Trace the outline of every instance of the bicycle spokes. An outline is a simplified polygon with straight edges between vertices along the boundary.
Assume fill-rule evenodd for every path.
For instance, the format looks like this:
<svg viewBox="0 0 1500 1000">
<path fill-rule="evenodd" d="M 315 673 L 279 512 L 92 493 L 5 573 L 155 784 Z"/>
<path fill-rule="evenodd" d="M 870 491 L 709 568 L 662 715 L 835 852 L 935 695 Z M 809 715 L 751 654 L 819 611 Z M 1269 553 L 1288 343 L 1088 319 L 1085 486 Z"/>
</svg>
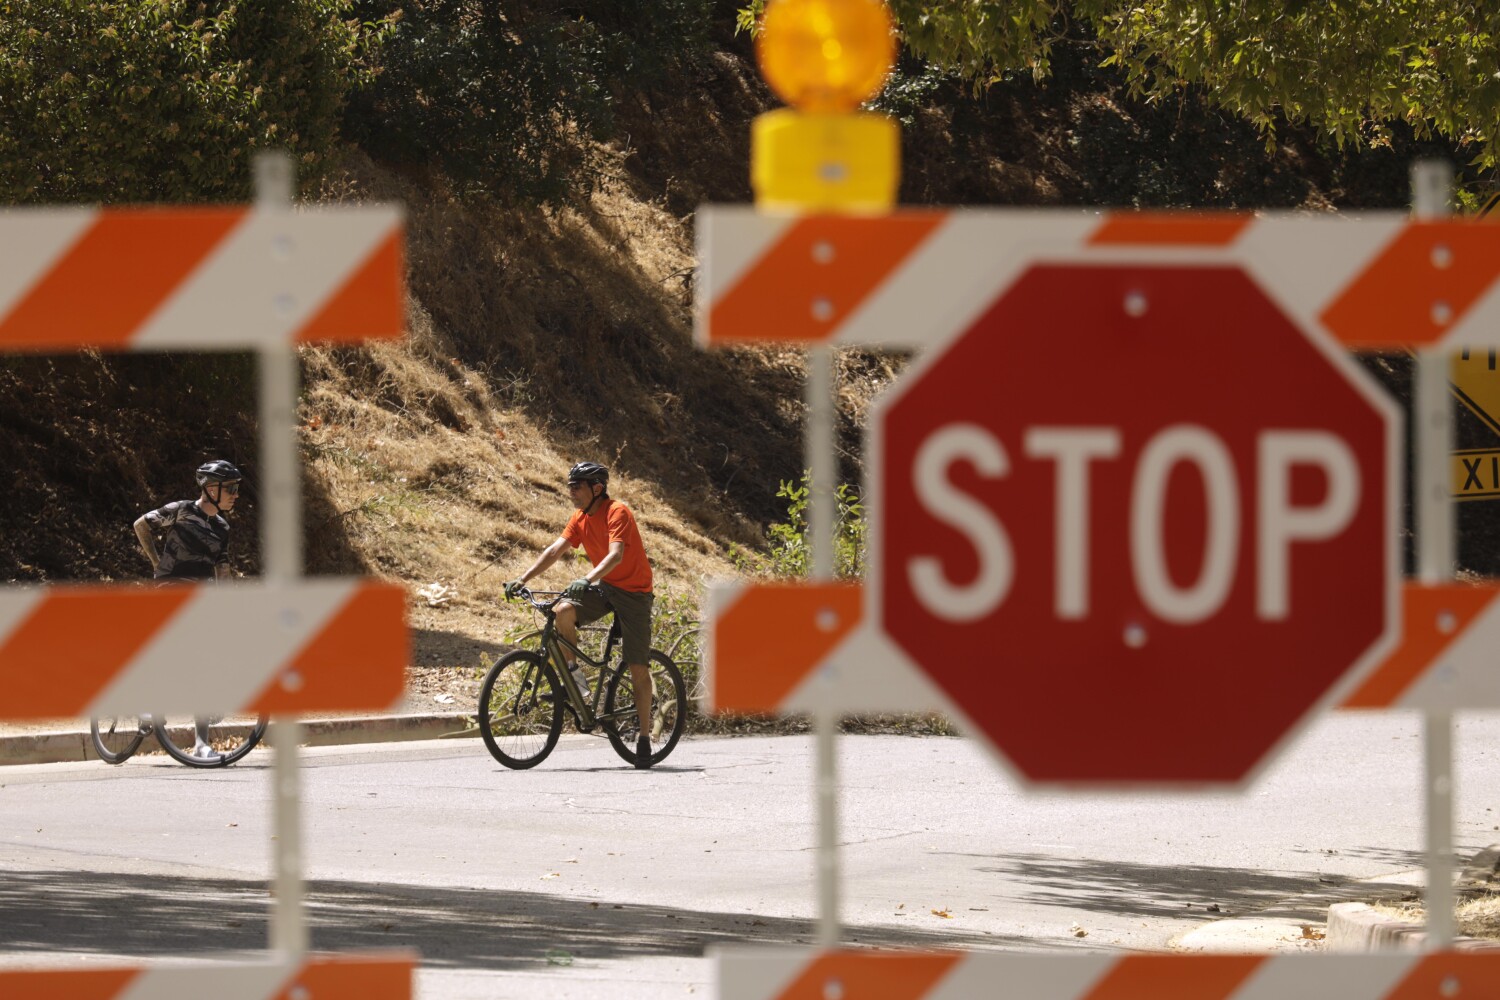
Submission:
<svg viewBox="0 0 1500 1000">
<path fill-rule="evenodd" d="M 527 768 L 541 761 L 555 745 L 562 726 L 562 691 L 555 686 L 551 672 L 536 654 L 522 650 L 508 655 L 492 667 L 481 687 L 479 720 L 481 735 L 493 756 L 508 767 Z"/>
</svg>

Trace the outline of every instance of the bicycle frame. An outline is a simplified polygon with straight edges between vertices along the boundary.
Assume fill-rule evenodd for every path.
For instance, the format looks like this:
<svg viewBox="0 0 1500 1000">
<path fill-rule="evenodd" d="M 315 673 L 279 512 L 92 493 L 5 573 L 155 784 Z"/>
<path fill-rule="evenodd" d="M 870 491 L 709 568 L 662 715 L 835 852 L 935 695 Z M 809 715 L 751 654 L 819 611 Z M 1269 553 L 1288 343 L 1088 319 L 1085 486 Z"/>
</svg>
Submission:
<svg viewBox="0 0 1500 1000">
<path fill-rule="evenodd" d="M 545 616 L 545 623 L 540 631 L 539 638 L 543 654 L 552 666 L 567 695 L 569 709 L 573 712 L 576 726 L 580 732 L 588 733 L 601 724 L 612 721 L 616 718 L 632 716 L 636 711 L 634 707 L 606 716 L 598 714 L 603 700 L 609 665 L 617 642 L 622 640 L 617 622 L 611 624 L 601 660 L 595 660 L 575 644 L 557 633 L 554 606 L 562 598 L 559 593 L 549 602 L 536 601 L 536 592 L 531 592 L 529 603 Z M 572 652 L 578 661 L 596 669 L 598 673 L 591 699 L 586 692 L 580 689 L 567 666 L 565 656 L 559 655 L 564 648 Z"/>
</svg>

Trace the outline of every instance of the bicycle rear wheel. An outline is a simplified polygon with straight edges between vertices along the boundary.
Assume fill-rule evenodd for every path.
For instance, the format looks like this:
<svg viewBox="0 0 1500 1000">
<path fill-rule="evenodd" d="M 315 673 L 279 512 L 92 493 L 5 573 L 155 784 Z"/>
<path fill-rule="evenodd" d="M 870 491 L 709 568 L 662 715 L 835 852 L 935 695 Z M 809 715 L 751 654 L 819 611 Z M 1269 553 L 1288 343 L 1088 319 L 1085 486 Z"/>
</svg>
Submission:
<svg viewBox="0 0 1500 1000">
<path fill-rule="evenodd" d="M 661 651 L 652 649 L 649 654 L 648 665 L 652 683 L 651 740 L 653 750 L 650 763 L 658 764 L 671 753 L 684 731 L 688 710 L 688 704 L 684 681 L 676 665 Z M 604 728 L 612 746 L 621 758 L 634 765 L 637 759 L 636 748 L 640 727 L 630 669 L 621 662 L 616 664 L 609 679 L 605 697 Z"/>
<path fill-rule="evenodd" d="M 93 747 L 101 760 L 112 765 L 121 764 L 135 753 L 152 728 L 150 723 L 139 716 L 123 716 L 90 720 L 90 733 Z"/>
<path fill-rule="evenodd" d="M 486 747 L 497 760 L 509 768 L 526 769 L 539 764 L 556 746 L 562 727 L 564 694 L 551 669 L 540 655 L 528 650 L 517 650 L 504 657 L 491 668 L 482 685 L 479 701 L 479 729 Z"/>
<path fill-rule="evenodd" d="M 202 768 L 222 767 L 235 763 L 251 751 L 261 741 L 269 720 L 263 716 L 253 721 L 213 716 L 196 719 L 185 716 L 155 716 L 157 738 L 169 755 L 187 766 Z M 207 743 L 215 752 L 214 756 L 195 756 L 195 727 L 201 722 L 204 727 Z"/>
</svg>

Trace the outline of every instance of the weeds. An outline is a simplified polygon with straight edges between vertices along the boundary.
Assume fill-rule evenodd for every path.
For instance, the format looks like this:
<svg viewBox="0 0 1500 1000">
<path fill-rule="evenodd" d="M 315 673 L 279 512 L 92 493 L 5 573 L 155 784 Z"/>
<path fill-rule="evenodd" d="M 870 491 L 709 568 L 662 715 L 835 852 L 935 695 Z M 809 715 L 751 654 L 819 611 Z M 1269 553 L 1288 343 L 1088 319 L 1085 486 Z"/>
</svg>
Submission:
<svg viewBox="0 0 1500 1000">
<path fill-rule="evenodd" d="M 781 481 L 776 497 L 787 500 L 787 521 L 774 524 L 768 529 L 769 550 L 764 556 L 733 545 L 731 555 L 737 568 L 751 575 L 785 578 L 801 578 L 809 575 L 811 568 L 811 543 L 807 513 L 810 497 L 810 473 L 804 472 L 799 483 Z M 835 493 L 837 506 L 834 539 L 834 570 L 837 577 L 844 579 L 859 579 L 864 575 L 866 523 L 863 506 L 856 490 L 848 484 L 839 484 Z"/>
</svg>

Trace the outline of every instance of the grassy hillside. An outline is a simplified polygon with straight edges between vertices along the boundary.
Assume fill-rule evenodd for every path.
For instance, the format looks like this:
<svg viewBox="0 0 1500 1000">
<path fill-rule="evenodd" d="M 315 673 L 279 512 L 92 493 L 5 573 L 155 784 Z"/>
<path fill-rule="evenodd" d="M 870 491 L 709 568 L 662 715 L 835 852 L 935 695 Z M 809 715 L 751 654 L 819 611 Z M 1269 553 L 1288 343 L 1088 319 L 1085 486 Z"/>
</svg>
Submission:
<svg viewBox="0 0 1500 1000">
<path fill-rule="evenodd" d="M 780 513 L 776 486 L 800 472 L 803 363 L 795 350 L 700 351 L 690 342 L 694 211 L 703 201 L 748 201 L 748 122 L 772 104 L 741 38 L 732 33 L 733 4 L 719 4 L 705 51 L 611 95 L 608 133 L 576 136 L 580 156 L 598 171 L 584 193 L 546 208 L 463 188 L 436 165 L 349 142 L 313 196 L 331 201 L 397 200 L 409 207 L 409 339 L 403 346 L 305 350 L 301 418 L 309 572 L 381 574 L 410 584 L 422 664 L 474 662 L 474 650 L 520 620 L 499 601 L 500 586 L 555 536 L 569 510 L 561 480 L 571 462 L 590 457 L 615 469 L 613 493 L 636 507 L 665 591 L 691 600 L 703 578 L 736 570 L 732 546 L 756 547 Z M 1294 128 L 1269 152 L 1249 129 L 1187 97 L 1173 107 L 1134 104 L 1112 74 L 1092 68 L 1086 39 L 1060 49 L 1052 82 L 1008 81 L 977 97 L 954 81 L 905 64 L 881 102 L 904 121 L 903 202 L 1204 207 L 1391 207 L 1405 204 L 1411 141 L 1357 154 L 1336 154 Z M 190 469 L 207 456 L 227 456 L 249 470 L 248 499 L 236 513 L 237 569 L 256 572 L 255 434 L 250 357 L 108 357 L 0 358 L 0 459 L 15 481 L 0 496 L 0 579 L 127 579 L 144 574 L 128 522 L 147 508 L 191 493 Z M 904 361 L 851 351 L 841 358 L 844 477 L 859 477 L 859 430 L 870 402 Z M 450 597 L 433 607 L 415 592 L 434 583 Z"/>
</svg>

